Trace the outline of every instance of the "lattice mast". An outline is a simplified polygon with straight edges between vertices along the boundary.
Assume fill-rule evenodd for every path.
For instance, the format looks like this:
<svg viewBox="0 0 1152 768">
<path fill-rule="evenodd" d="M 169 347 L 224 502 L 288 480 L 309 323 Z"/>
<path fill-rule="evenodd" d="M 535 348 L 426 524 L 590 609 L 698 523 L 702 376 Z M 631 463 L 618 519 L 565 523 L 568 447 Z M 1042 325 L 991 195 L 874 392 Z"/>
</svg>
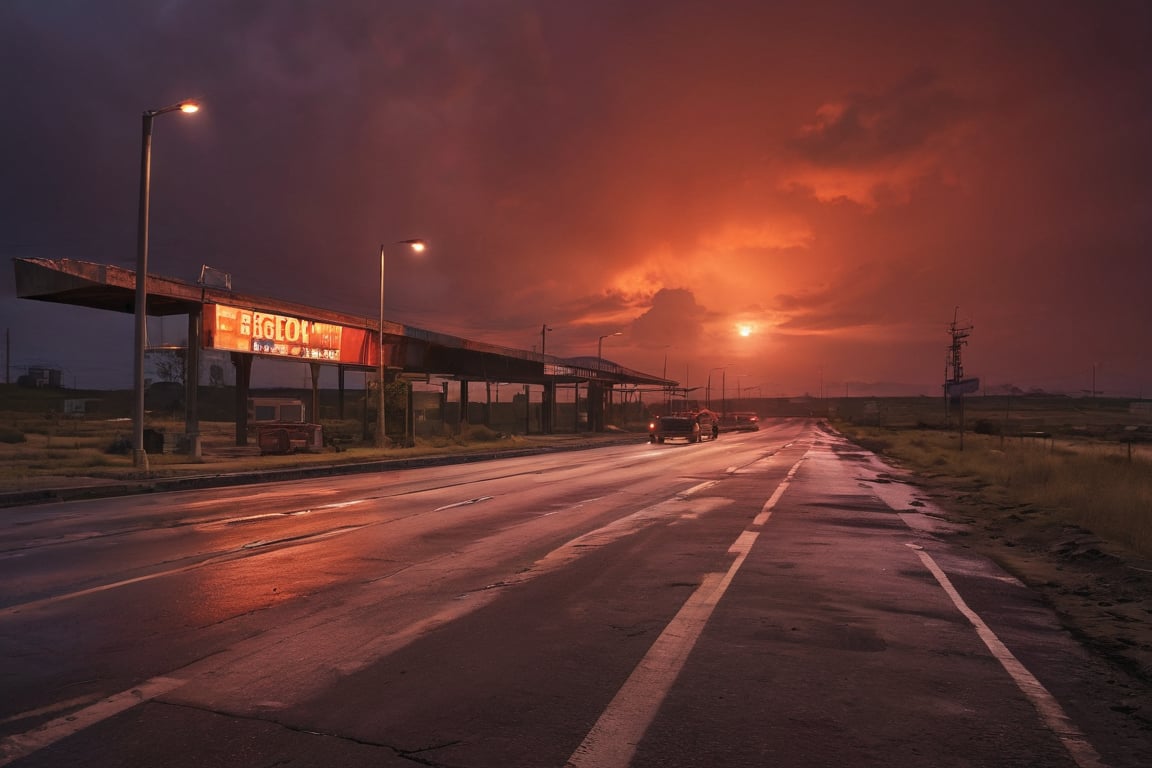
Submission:
<svg viewBox="0 0 1152 768">
<path fill-rule="evenodd" d="M 950 356 L 951 377 L 950 382 L 957 384 L 963 380 L 963 367 L 961 353 L 963 347 L 968 344 L 967 340 L 973 328 L 971 325 L 961 327 L 958 322 L 958 306 L 954 313 L 954 319 L 949 329 L 952 340 L 949 350 Z"/>
</svg>

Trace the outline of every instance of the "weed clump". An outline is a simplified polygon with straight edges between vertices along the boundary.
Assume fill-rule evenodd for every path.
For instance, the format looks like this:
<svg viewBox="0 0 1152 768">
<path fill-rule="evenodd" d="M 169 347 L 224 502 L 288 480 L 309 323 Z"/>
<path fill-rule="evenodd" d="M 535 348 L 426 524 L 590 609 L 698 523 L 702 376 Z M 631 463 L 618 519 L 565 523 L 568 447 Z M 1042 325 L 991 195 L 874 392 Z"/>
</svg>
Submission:
<svg viewBox="0 0 1152 768">
<path fill-rule="evenodd" d="M 106 446 L 104 450 L 105 454 L 122 455 L 126 455 L 132 453 L 132 443 L 127 437 L 118 437 Z"/>
<path fill-rule="evenodd" d="M 479 442 L 483 443 L 496 442 L 503 439 L 503 435 L 484 425 L 469 425 L 460 436 L 463 442 Z"/>
<path fill-rule="evenodd" d="M 0 426 L 0 443 L 11 444 L 26 443 L 26 437 L 23 431 L 10 427 Z"/>
</svg>

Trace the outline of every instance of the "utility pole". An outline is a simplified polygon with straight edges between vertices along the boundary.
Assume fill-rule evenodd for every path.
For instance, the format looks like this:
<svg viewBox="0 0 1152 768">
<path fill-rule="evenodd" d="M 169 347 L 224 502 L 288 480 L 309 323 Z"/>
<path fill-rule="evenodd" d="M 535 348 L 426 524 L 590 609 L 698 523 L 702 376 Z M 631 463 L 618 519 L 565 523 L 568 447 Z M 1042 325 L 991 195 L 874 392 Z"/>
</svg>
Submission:
<svg viewBox="0 0 1152 768">
<path fill-rule="evenodd" d="M 953 340 L 950 346 L 951 376 L 951 382 L 958 383 L 963 380 L 963 367 L 961 357 L 961 350 L 967 343 L 967 339 L 972 329 L 971 325 L 960 327 L 957 320 L 958 312 L 958 306 L 954 314 L 954 319 L 950 327 L 950 334 Z"/>
<path fill-rule="evenodd" d="M 971 325 L 961 327 L 958 322 L 958 306 L 954 313 L 954 318 L 949 330 L 952 340 L 949 350 L 949 356 L 951 371 L 951 378 L 944 383 L 946 415 L 948 406 L 948 400 L 954 396 L 958 398 L 960 411 L 959 415 L 960 447 L 963 451 L 964 443 L 964 380 L 961 350 L 966 343 L 972 329 Z"/>
</svg>

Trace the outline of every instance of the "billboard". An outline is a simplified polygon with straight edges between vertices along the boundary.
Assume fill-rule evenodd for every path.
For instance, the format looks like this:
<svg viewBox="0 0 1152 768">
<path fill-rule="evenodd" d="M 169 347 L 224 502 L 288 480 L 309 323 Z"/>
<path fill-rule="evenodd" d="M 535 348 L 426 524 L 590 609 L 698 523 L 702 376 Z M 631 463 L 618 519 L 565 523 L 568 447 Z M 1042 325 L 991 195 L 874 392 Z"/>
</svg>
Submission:
<svg viewBox="0 0 1152 768">
<path fill-rule="evenodd" d="M 961 395 L 974 393 L 979 390 L 980 383 L 978 378 L 971 378 L 958 381 L 952 381 L 945 383 L 946 391 L 948 396 L 953 397 Z"/>
<path fill-rule="evenodd" d="M 378 365 L 379 348 L 374 341 L 374 337 L 367 329 L 350 327 L 280 314 L 219 304 L 205 304 L 203 316 L 203 348 L 214 349 L 333 364 Z"/>
</svg>

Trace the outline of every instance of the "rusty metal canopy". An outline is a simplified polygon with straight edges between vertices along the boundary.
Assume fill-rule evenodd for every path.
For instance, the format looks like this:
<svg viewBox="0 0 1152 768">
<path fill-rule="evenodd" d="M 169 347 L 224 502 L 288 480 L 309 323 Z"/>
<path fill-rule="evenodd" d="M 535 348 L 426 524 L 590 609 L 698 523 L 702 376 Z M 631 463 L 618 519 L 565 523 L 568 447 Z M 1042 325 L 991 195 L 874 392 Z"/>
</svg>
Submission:
<svg viewBox="0 0 1152 768">
<path fill-rule="evenodd" d="M 389 366 L 410 373 L 435 375 L 464 380 L 482 380 L 529 384 L 595 382 L 611 385 L 642 385 L 677 387 L 679 382 L 629 369 L 611 362 L 588 357 L 564 358 L 481 342 L 396 323 L 384 321 L 382 337 Z M 17 297 L 134 314 L 136 271 L 114 266 L 67 259 L 58 260 L 27 258 L 14 260 Z M 147 314 L 154 316 L 187 315 L 198 311 L 205 304 L 226 304 L 378 332 L 378 319 L 228 290 L 150 274 L 147 278 Z"/>
</svg>

